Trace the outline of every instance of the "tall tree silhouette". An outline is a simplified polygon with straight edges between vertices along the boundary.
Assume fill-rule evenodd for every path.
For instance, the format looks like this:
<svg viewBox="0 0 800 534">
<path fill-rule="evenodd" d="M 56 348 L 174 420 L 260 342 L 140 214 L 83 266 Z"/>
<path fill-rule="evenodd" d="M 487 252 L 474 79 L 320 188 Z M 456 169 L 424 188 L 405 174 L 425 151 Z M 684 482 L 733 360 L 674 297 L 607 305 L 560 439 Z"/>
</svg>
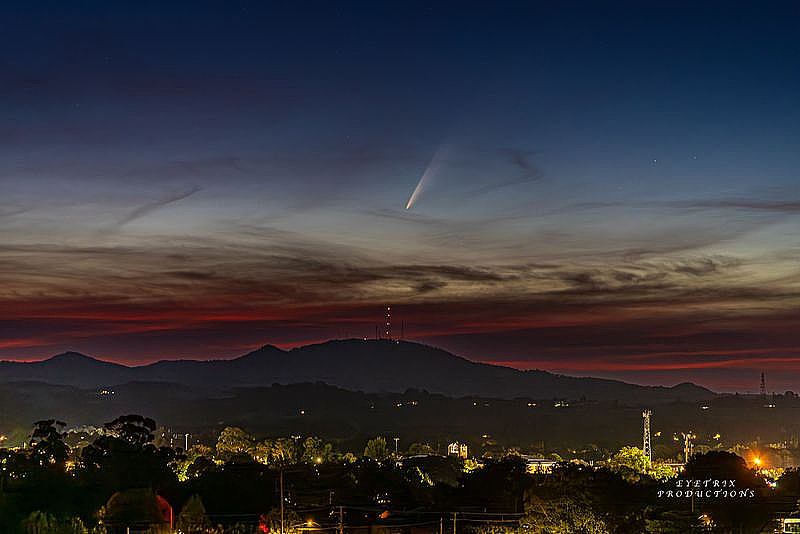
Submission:
<svg viewBox="0 0 800 534">
<path fill-rule="evenodd" d="M 53 419 L 41 420 L 34 423 L 34 427 L 29 444 L 32 450 L 32 456 L 41 466 L 52 465 L 63 466 L 69 455 L 69 448 L 64 441 L 66 434 L 63 430 L 67 423 Z"/>
</svg>

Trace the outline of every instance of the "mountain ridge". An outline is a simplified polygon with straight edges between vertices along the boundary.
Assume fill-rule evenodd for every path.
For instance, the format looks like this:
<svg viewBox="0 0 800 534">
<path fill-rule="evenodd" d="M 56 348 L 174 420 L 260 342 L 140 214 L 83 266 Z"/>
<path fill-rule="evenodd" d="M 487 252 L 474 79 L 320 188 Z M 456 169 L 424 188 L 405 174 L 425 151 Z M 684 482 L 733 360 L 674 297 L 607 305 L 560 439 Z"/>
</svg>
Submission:
<svg viewBox="0 0 800 534">
<path fill-rule="evenodd" d="M 350 339 L 327 341 L 286 350 L 270 345 L 265 345 L 236 358 L 223 360 L 163 360 L 139 366 L 129 366 L 101 360 L 72 351 L 34 362 L 0 361 L 0 381 L 38 380 L 47 383 L 88 388 L 108 387 L 133 381 L 176 383 L 218 391 L 239 387 L 253 387 L 308 382 L 322 382 L 352 391 L 381 392 L 401 392 L 411 388 L 458 397 L 469 396 L 577 399 L 642 403 L 682 400 L 698 401 L 715 396 L 714 392 L 696 385 L 683 383 L 672 386 L 645 386 L 608 379 L 562 375 L 542 370 L 523 370 L 469 360 L 433 346 L 404 341 Z"/>
</svg>

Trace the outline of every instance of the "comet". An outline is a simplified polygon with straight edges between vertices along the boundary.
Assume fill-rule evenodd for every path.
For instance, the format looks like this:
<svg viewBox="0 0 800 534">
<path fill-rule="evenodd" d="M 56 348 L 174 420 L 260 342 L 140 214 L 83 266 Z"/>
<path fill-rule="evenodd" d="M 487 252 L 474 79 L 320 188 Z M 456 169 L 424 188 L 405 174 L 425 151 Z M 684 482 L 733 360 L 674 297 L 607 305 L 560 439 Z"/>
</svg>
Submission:
<svg viewBox="0 0 800 534">
<path fill-rule="evenodd" d="M 417 185 L 413 191 L 406 204 L 405 209 L 410 210 L 416 202 L 419 196 L 425 189 L 431 178 L 437 171 L 441 163 L 442 158 L 443 146 L 440 145 L 427 166 L 420 179 Z"/>
</svg>

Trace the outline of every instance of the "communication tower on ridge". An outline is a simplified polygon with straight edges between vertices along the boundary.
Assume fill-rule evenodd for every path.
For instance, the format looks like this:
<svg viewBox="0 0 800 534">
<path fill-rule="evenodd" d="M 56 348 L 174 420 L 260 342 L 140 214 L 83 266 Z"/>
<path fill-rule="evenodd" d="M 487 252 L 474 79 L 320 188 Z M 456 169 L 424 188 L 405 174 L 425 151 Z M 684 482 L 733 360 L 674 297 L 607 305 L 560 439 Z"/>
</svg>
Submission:
<svg viewBox="0 0 800 534">
<path fill-rule="evenodd" d="M 767 397 L 766 387 L 765 380 L 765 374 L 762 370 L 761 376 L 760 387 L 760 394 L 762 402 L 766 403 Z"/>
<path fill-rule="evenodd" d="M 392 339 L 391 332 L 391 307 L 387 305 L 385 316 L 385 338 L 390 340 Z"/>
</svg>

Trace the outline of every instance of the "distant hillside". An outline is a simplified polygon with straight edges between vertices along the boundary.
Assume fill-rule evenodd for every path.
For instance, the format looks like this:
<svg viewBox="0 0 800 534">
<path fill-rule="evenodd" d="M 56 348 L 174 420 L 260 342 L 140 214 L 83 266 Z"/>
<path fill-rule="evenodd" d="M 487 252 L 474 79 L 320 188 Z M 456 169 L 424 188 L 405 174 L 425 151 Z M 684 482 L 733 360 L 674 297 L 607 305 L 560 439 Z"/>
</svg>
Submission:
<svg viewBox="0 0 800 534">
<path fill-rule="evenodd" d="M 73 352 L 62 354 L 40 362 L 0 362 L 0 382 L 34 381 L 85 388 L 100 388 L 134 381 L 175 383 L 209 392 L 220 392 L 237 387 L 256 387 L 307 382 L 322 382 L 349 390 L 369 392 L 401 392 L 413 388 L 455 397 L 480 396 L 509 399 L 519 397 L 538 399 L 581 399 L 636 404 L 705 400 L 715 396 L 713 392 L 692 384 L 664 387 L 640 386 L 612 380 L 558 375 L 544 371 L 522 371 L 512 368 L 473 362 L 439 349 L 417 343 L 382 340 L 340 340 L 285 351 L 272 346 L 266 346 L 233 360 L 196 361 L 192 360 L 163 361 L 139 367 L 128 367 L 98 360 Z"/>
<path fill-rule="evenodd" d="M 608 450 L 641 443 L 642 409 L 611 402 L 577 402 L 564 406 L 559 402 L 477 397 L 453 398 L 412 389 L 403 393 L 360 393 L 318 383 L 232 389 L 224 395 L 209 396 L 201 389 L 165 383 L 131 382 L 103 392 L 35 382 L 0 383 L 0 433 L 9 436 L 9 443 L 17 445 L 26 439 L 34 421 L 49 418 L 64 420 L 72 428 L 87 425 L 98 426 L 122 414 L 137 413 L 149 416 L 178 434 L 191 433 L 194 438 L 212 445 L 224 426 L 240 426 L 260 436 L 319 435 L 339 442 L 341 450 L 362 451 L 366 440 L 377 435 L 399 437 L 401 450 L 420 440 L 442 448 L 452 440 L 466 441 L 475 455 L 496 447 L 518 447 L 522 450 L 576 449 L 592 445 Z M 722 434 L 724 447 L 760 440 L 782 441 L 800 432 L 797 416 L 800 399 L 779 397 L 774 408 L 766 409 L 758 396 L 718 396 L 706 403 L 676 402 L 653 406 L 653 451 L 660 459 L 682 455 L 682 442 L 674 441 L 672 435 L 690 428 L 698 435 L 698 443 L 717 445 L 715 435 Z"/>
</svg>

